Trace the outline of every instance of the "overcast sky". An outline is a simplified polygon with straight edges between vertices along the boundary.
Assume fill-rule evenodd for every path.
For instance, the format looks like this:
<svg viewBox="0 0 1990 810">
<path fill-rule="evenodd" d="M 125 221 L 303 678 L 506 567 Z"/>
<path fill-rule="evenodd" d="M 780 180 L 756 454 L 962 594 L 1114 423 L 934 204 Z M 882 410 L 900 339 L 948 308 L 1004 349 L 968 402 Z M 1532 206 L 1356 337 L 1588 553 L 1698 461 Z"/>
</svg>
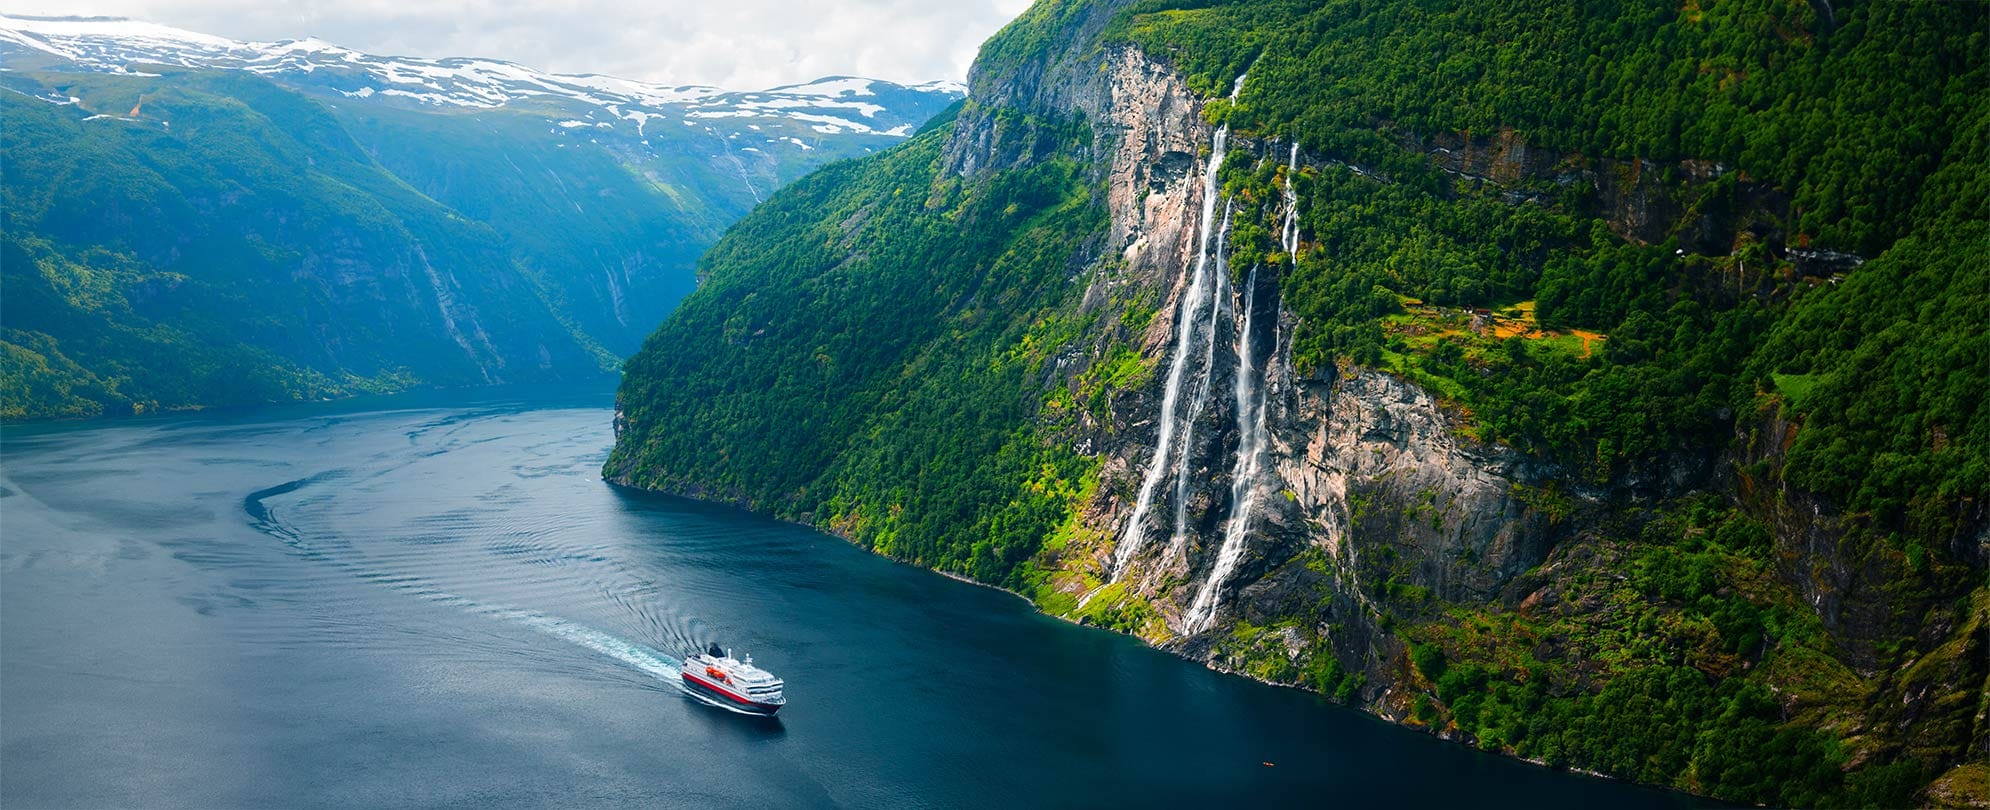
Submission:
<svg viewBox="0 0 1990 810">
<path fill-rule="evenodd" d="M 243 40 L 297 39 L 312 36 L 366 52 L 391 55 L 491 57 L 560 73 L 596 73 L 674 84 L 707 84 L 733 89 L 758 89 L 842 74 L 911 82 L 964 77 L 978 44 L 1028 6 L 1030 0 L 272 0 L 0 0 L 0 10 L 22 14 L 125 16 Z"/>
</svg>

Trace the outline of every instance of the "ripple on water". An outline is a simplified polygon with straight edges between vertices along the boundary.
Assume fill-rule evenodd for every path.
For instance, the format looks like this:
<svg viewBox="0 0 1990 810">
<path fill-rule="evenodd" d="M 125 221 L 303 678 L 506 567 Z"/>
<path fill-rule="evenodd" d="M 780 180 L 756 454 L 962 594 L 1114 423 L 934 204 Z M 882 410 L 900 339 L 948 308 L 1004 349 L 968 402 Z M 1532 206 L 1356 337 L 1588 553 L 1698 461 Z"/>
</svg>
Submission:
<svg viewBox="0 0 1990 810">
<path fill-rule="evenodd" d="M 0 802 L 10 806 L 571 804 L 765 806 L 969 806 L 1335 802 L 1372 805 L 1665 806 L 1675 797 L 1495 760 L 1320 705 L 1309 697 L 1214 674 L 1128 640 L 1039 617 L 1013 599 L 873 557 L 838 540 L 727 509 L 613 489 L 598 478 L 611 435 L 609 409 L 535 411 L 481 406 L 393 410 L 291 419 L 213 416 L 8 437 L 7 534 L 0 556 L 6 603 Z M 675 656 L 714 641 L 759 654 L 792 685 L 785 723 L 733 715 L 681 690 Z M 191 526 L 113 530 L 90 517 L 91 498 L 123 501 L 129 520 L 162 516 Z M 59 575 L 70 562 L 95 567 L 89 577 Z"/>
</svg>

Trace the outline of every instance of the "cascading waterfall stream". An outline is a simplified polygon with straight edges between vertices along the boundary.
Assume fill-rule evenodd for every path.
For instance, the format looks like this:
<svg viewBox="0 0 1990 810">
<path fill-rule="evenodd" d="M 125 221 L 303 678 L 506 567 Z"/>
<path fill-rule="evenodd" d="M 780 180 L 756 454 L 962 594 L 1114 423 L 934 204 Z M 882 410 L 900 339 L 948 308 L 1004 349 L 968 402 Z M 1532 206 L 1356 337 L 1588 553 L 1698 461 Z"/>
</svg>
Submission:
<svg viewBox="0 0 1990 810">
<path fill-rule="evenodd" d="M 1204 350 L 1199 381 L 1186 418 L 1182 421 L 1181 455 L 1177 464 L 1173 531 L 1168 552 L 1171 559 L 1185 552 L 1187 537 L 1187 509 L 1190 470 L 1194 445 L 1194 426 L 1207 406 L 1213 385 L 1217 327 L 1224 313 L 1227 296 L 1214 294 L 1203 340 Z M 1226 254 L 1234 207 L 1232 202 L 1226 201 L 1213 258 L 1216 264 L 1212 280 L 1212 287 L 1228 288 L 1229 269 Z"/>
<path fill-rule="evenodd" d="M 1291 147 L 1287 171 L 1284 181 L 1283 194 L 1287 207 L 1283 225 L 1281 244 L 1296 271 L 1298 238 L 1298 222 L 1297 218 L 1298 200 L 1292 177 L 1296 174 L 1299 146 L 1295 140 Z"/>
<path fill-rule="evenodd" d="M 1183 628 L 1192 633 L 1204 631 L 1213 623 L 1221 597 L 1221 590 L 1241 558 L 1260 490 L 1258 479 L 1269 440 L 1267 424 L 1268 398 L 1263 385 L 1257 385 L 1252 346 L 1258 268 L 1253 266 L 1242 294 L 1243 321 L 1237 337 L 1239 367 L 1234 386 L 1239 444 L 1232 474 L 1231 511 L 1223 532 L 1224 541 L 1214 566 L 1191 607 Z M 1293 145 L 1284 184 L 1285 215 L 1281 230 L 1281 245 L 1296 267 L 1298 239 L 1297 196 L 1291 180 L 1297 169 L 1297 143 Z M 1275 354 L 1267 356 L 1266 373 Z"/>
<path fill-rule="evenodd" d="M 1266 444 L 1263 403 L 1255 391 L 1251 346 L 1254 323 L 1254 305 L 1257 269 L 1253 267 L 1243 294 L 1244 317 L 1237 339 L 1239 366 L 1234 385 L 1239 443 L 1232 473 L 1231 512 L 1223 531 L 1224 540 L 1216 564 L 1198 594 L 1185 625 L 1192 633 L 1205 629 L 1214 615 L 1218 591 L 1240 556 L 1257 494 L 1256 481 L 1262 447 Z"/>
<path fill-rule="evenodd" d="M 1155 491 L 1167 475 L 1178 428 L 1177 413 L 1194 339 L 1195 327 L 1203 308 L 1211 303 L 1213 283 L 1209 269 L 1211 236 L 1216 224 L 1216 204 L 1219 172 L 1226 152 L 1228 129 L 1226 124 L 1214 134 L 1211 157 L 1203 179 L 1202 213 L 1198 240 L 1198 254 L 1189 286 L 1177 313 L 1176 340 L 1159 416 L 1161 421 L 1155 448 L 1142 482 L 1132 515 L 1115 550 L 1113 569 L 1109 581 L 1118 581 L 1145 541 L 1147 515 L 1152 508 Z"/>
</svg>

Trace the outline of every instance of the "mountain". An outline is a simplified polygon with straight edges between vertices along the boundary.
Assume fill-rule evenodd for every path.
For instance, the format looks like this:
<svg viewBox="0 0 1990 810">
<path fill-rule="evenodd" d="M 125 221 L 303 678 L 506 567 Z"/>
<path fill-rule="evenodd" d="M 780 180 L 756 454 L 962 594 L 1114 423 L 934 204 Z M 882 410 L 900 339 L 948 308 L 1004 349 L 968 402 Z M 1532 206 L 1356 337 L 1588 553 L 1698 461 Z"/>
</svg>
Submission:
<svg viewBox="0 0 1990 810">
<path fill-rule="evenodd" d="M 1018 591 L 1047 613 L 1124 632 L 1218 668 L 1295 686 L 1485 749 L 1737 801 L 1781 806 L 1981 804 L 1990 800 L 1990 408 L 1990 288 L 1982 271 L 1990 251 L 1990 8 L 1970 4 L 1561 2 L 1521 6 L 1472 0 L 1041 0 L 981 48 L 965 103 L 899 147 L 799 179 L 734 225 L 700 262 L 704 282 L 627 363 L 607 479 L 623 484 L 740 504 L 828 529 L 881 553 Z"/>
<path fill-rule="evenodd" d="M 607 376 L 695 283 L 693 261 L 730 223 L 782 185 L 821 165 L 896 144 L 962 92 L 950 83 L 909 86 L 843 76 L 759 92 L 663 87 L 599 76 L 560 76 L 486 59 L 425 60 L 367 55 L 316 41 L 244 43 L 132 20 L 0 16 L 0 159 L 4 159 L 4 294 L 0 300 L 0 416 L 13 419 L 342 396 L 360 392 Z"/>
<path fill-rule="evenodd" d="M 549 74 L 500 60 L 467 58 L 427 59 L 370 55 L 315 39 L 249 43 L 123 18 L 59 18 L 0 15 L 0 52 L 12 69 L 144 75 L 150 66 L 236 70 L 272 78 L 287 86 L 312 89 L 325 98 L 370 99 L 377 97 L 417 109 L 455 108 L 486 110 L 535 104 L 572 113 L 572 119 L 555 122 L 560 128 L 627 129 L 640 141 L 651 122 L 688 127 L 736 142 L 735 149 L 781 147 L 806 152 L 820 136 L 843 134 L 906 135 L 931 115 L 935 97 L 957 97 L 966 89 L 956 81 L 938 81 L 911 86 L 841 75 L 757 92 L 730 92 L 707 86 L 664 86 L 604 76 Z"/>
</svg>

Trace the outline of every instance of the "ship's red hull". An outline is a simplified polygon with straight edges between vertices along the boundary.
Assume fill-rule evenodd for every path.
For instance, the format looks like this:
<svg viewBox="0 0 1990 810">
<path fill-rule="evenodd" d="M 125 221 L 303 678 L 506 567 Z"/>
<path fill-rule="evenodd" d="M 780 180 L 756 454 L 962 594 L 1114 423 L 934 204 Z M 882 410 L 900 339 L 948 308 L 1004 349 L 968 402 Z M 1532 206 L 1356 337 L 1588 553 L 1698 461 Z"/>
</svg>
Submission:
<svg viewBox="0 0 1990 810">
<path fill-rule="evenodd" d="M 689 672 L 682 672 L 682 677 L 685 683 L 698 691 L 724 700 L 729 705 L 739 710 L 763 715 L 772 716 L 781 708 L 781 704 L 770 704 L 753 701 L 722 686 L 708 681 Z"/>
</svg>

